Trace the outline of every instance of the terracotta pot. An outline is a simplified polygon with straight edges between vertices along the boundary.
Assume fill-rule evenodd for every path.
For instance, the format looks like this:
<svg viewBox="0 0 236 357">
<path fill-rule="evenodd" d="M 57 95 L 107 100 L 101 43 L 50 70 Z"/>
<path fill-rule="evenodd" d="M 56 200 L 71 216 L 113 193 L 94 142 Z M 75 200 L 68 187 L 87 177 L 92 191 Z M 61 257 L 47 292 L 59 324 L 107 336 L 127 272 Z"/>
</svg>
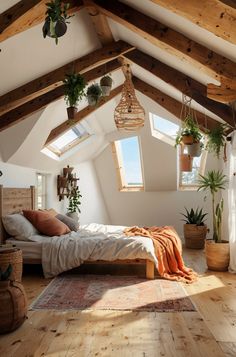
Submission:
<svg viewBox="0 0 236 357">
<path fill-rule="evenodd" d="M 0 333 L 4 333 L 12 331 L 19 327 L 26 319 L 27 311 L 27 301 L 25 292 L 23 287 L 21 283 L 16 282 L 4 281 L 0 281 Z"/>
<path fill-rule="evenodd" d="M 228 269 L 230 256 L 229 253 L 229 242 L 227 241 L 223 241 L 220 243 L 216 243 L 212 240 L 206 240 L 205 243 L 205 251 L 208 269 L 210 270 L 217 271 L 227 271 Z"/>
<path fill-rule="evenodd" d="M 186 146 L 188 151 L 188 154 L 192 157 L 200 157 L 202 150 L 201 144 L 199 141 L 198 143 L 194 143 L 190 145 L 188 145 Z"/>
<path fill-rule="evenodd" d="M 65 21 L 61 20 L 58 20 L 58 21 L 54 23 L 55 32 L 57 37 L 61 37 L 62 36 L 66 33 L 67 29 L 67 25 L 66 25 Z M 44 24 L 43 29 L 43 35 L 44 37 L 48 36 L 54 38 L 55 38 L 55 35 L 50 32 L 50 19 L 47 17 Z"/>
<path fill-rule="evenodd" d="M 184 172 L 190 172 L 192 171 L 192 167 L 193 159 L 190 155 L 186 154 L 180 154 L 179 161 L 180 159 L 180 170 Z"/>
<path fill-rule="evenodd" d="M 181 140 L 184 145 L 190 145 L 194 143 L 194 139 L 192 135 L 183 135 L 182 138 L 182 140 Z"/>
<path fill-rule="evenodd" d="M 77 107 L 71 106 L 72 107 L 67 107 L 67 111 L 68 119 L 73 119 L 75 118 L 75 114 L 76 114 L 78 110 Z"/>
<path fill-rule="evenodd" d="M 185 244 L 186 248 L 197 249 L 203 249 L 205 244 L 205 240 L 207 232 L 207 228 L 206 225 L 199 226 L 195 224 L 185 224 L 184 227 L 184 232 Z"/>
</svg>

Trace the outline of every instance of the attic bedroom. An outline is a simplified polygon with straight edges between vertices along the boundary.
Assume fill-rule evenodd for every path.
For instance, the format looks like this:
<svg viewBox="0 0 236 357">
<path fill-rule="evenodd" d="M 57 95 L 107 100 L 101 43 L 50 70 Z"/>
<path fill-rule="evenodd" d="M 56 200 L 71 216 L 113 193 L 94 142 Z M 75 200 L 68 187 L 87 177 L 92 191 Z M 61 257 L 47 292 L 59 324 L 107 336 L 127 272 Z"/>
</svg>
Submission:
<svg viewBox="0 0 236 357">
<path fill-rule="evenodd" d="M 0 100 L 0 357 L 50 356 L 123 356 L 236 357 L 236 51 L 236 0 L 230 0 L 64 0 L 6 0 L 0 2 L 0 59 L 1 77 Z"/>
</svg>

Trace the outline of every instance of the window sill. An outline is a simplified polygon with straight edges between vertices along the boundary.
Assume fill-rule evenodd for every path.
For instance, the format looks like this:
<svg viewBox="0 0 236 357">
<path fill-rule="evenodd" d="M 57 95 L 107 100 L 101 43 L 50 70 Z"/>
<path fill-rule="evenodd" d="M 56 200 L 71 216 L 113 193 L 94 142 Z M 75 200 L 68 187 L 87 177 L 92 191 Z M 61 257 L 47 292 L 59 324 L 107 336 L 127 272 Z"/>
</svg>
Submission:
<svg viewBox="0 0 236 357">
<path fill-rule="evenodd" d="M 119 190 L 121 192 L 139 192 L 144 191 L 144 187 L 124 187 Z"/>
<path fill-rule="evenodd" d="M 190 186 L 185 185 L 187 186 L 180 186 L 178 189 L 178 191 L 197 191 L 199 187 L 198 186 L 194 186 L 188 185 Z"/>
</svg>

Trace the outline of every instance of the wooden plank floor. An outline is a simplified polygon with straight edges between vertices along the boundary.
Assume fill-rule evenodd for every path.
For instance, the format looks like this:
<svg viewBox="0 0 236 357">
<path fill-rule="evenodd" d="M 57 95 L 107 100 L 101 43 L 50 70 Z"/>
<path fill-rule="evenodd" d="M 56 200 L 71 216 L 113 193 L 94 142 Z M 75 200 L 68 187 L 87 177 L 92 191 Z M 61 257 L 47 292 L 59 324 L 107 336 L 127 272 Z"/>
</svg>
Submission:
<svg viewBox="0 0 236 357">
<path fill-rule="evenodd" d="M 207 271 L 203 251 L 184 250 L 184 254 L 186 263 L 200 273 L 199 281 L 191 285 L 183 285 L 197 307 L 198 312 L 181 312 L 169 313 L 114 311 L 78 311 L 68 312 L 36 311 L 28 313 L 28 320 L 15 332 L 0 336 L 0 357 L 6 357 L 14 356 L 19 357 L 47 356 L 64 357 L 91 357 L 98 356 L 107 357 L 116 356 L 155 357 L 162 356 L 183 357 L 219 357 L 223 356 L 236 357 L 236 275 L 225 273 L 216 273 Z M 26 272 L 23 281 L 30 302 L 37 296 L 48 283 L 39 272 Z M 121 267 L 115 267 L 114 274 L 122 274 L 140 273 L 134 270 L 141 267 L 121 271 Z"/>
</svg>

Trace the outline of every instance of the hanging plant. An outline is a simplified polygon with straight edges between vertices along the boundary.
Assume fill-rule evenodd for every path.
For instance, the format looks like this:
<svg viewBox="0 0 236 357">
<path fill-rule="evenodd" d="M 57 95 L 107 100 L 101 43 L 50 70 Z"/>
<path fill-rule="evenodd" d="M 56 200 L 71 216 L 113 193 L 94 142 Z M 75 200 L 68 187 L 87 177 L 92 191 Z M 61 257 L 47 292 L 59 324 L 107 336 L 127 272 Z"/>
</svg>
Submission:
<svg viewBox="0 0 236 357">
<path fill-rule="evenodd" d="M 94 106 L 97 105 L 98 102 L 102 95 L 102 91 L 100 85 L 96 83 L 89 86 L 87 90 L 87 96 L 88 102 L 90 106 Z"/>
<path fill-rule="evenodd" d="M 66 103 L 68 106 L 67 110 L 68 116 L 69 119 L 73 119 L 77 110 L 77 106 L 78 104 L 82 99 L 85 94 L 85 90 L 86 82 L 83 76 L 79 74 L 74 73 L 72 74 L 67 74 L 63 82 L 64 83 L 64 87 L 65 99 Z"/>
<path fill-rule="evenodd" d="M 180 132 L 177 133 L 176 142 L 176 146 L 180 144 L 189 145 L 196 143 L 200 143 L 201 138 L 202 140 L 202 135 L 197 124 L 193 118 L 191 114 L 187 114 L 189 115 L 185 118 L 183 126 L 180 131 Z"/>
<path fill-rule="evenodd" d="M 112 83 L 113 81 L 111 77 L 112 76 L 106 75 L 102 77 L 100 81 L 100 86 L 102 91 L 102 95 L 105 96 L 109 96 L 110 94 L 111 89 L 112 87 Z"/>
<path fill-rule="evenodd" d="M 220 154 L 222 147 L 223 149 L 226 143 L 226 139 L 225 130 L 228 128 L 226 124 L 223 124 L 221 123 L 217 126 L 207 133 L 208 140 L 206 148 L 209 152 L 214 152 L 218 159 L 220 156 Z"/>
<path fill-rule="evenodd" d="M 59 37 L 63 36 L 66 32 L 67 31 L 67 27 L 66 23 L 70 23 L 67 20 L 74 15 L 68 16 L 67 12 L 69 8 L 70 4 L 66 3 L 62 4 L 62 0 L 52 0 L 51 2 L 47 3 L 46 4 L 47 7 L 46 16 L 45 22 L 42 30 L 43 32 L 43 37 L 49 36 L 50 37 L 55 38 L 55 41 L 57 45 L 58 43 L 58 37 Z"/>
</svg>

